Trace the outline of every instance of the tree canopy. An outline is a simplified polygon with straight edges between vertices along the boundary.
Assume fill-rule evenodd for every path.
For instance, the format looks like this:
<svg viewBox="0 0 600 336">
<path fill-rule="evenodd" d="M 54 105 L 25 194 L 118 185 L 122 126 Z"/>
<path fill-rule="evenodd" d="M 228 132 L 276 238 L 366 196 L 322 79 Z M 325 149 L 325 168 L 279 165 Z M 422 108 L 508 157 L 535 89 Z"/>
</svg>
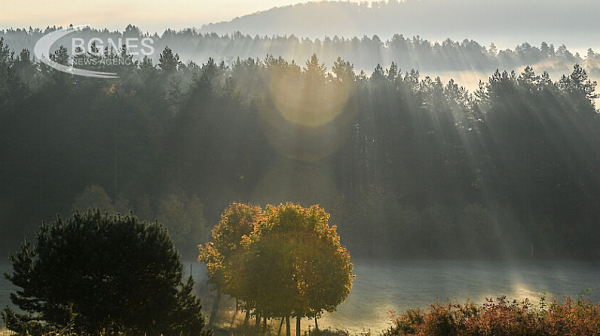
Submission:
<svg viewBox="0 0 600 336">
<path fill-rule="evenodd" d="M 20 334 L 39 335 L 54 331 L 67 330 L 77 333 L 98 334 L 105 332 L 111 334 L 127 333 L 153 335 L 212 335 L 204 329 L 204 319 L 201 313 L 201 303 L 193 293 L 194 280 L 191 276 L 187 281 L 183 281 L 183 267 L 178 253 L 175 249 L 165 229 L 157 223 L 150 224 L 138 221 L 134 215 L 118 216 L 103 215 L 97 210 L 81 214 L 77 212 L 72 218 L 64 219 L 59 217 L 50 224 L 43 224 L 37 233 L 35 244 L 26 240 L 20 252 L 10 256 L 14 271 L 4 275 L 19 289 L 11 295 L 11 301 L 25 313 L 15 312 L 6 306 L 2 314 L 7 328 Z"/>
<path fill-rule="evenodd" d="M 335 226 L 330 227 L 328 223 L 329 215 L 316 205 L 306 208 L 299 205 L 289 203 L 275 206 L 268 205 L 264 212 L 260 213 L 260 208 L 237 204 L 233 204 L 223 215 L 222 220 L 213 231 L 213 241 L 201 248 L 200 262 L 207 262 L 209 282 L 215 283 L 216 288 L 241 300 L 246 310 L 264 318 L 285 317 L 297 317 L 299 326 L 299 320 L 304 317 L 315 318 L 320 317 L 323 312 L 332 312 L 348 295 L 352 286 L 352 266 L 349 253 L 340 243 L 340 239 Z M 234 246 L 236 258 L 225 258 L 230 255 Z M 252 231 L 247 224 L 253 222 Z M 230 277 L 235 272 L 235 281 Z M 230 287 L 234 282 L 235 290 Z M 246 229 L 244 233 L 239 230 Z"/>
<path fill-rule="evenodd" d="M 241 295 L 238 281 L 238 273 L 236 268 L 244 252 L 242 244 L 244 237 L 249 236 L 254 230 L 254 218 L 262 213 L 262 209 L 258 206 L 249 205 L 240 203 L 234 203 L 222 214 L 220 222 L 212 229 L 212 239 L 204 245 L 200 245 L 200 252 L 198 261 L 207 265 L 207 270 L 208 282 L 213 285 L 220 292 L 231 296 L 237 298 Z"/>
<path fill-rule="evenodd" d="M 600 250 L 591 237 L 598 233 L 600 164 L 600 120 L 595 106 L 596 88 L 589 75 L 590 62 L 576 66 L 557 79 L 532 67 L 495 71 L 472 93 L 455 81 L 421 75 L 419 69 L 401 68 L 402 52 L 370 70 L 338 55 L 331 63 L 308 52 L 307 60 L 298 63 L 275 54 L 261 59 L 235 59 L 179 64 L 168 71 L 149 58 L 93 69 L 120 73 L 119 80 L 100 80 L 70 76 L 28 59 L 26 51 L 17 56 L 3 43 L 0 61 L 0 220 L 2 248 L 12 250 L 44 220 L 52 220 L 54 215 L 110 198 L 115 212 L 133 211 L 146 219 L 162 218 L 181 252 L 196 256 L 196 246 L 209 236 L 201 222 L 218 223 L 222 210 L 234 201 L 277 204 L 292 200 L 304 205 L 317 203 L 329 210 L 345 245 L 354 257 L 413 258 L 422 256 L 464 258 L 487 256 L 496 258 L 529 256 L 534 243 L 537 257 L 587 258 L 600 255 Z M 486 213 L 484 227 L 499 227 L 481 232 L 480 239 L 472 242 L 471 220 L 464 220 L 476 213 Z M 394 42 L 411 49 L 421 41 L 397 37 Z M 88 196 L 102 188 L 106 195 L 98 198 L 77 198 L 89 185 Z M 68 64 L 70 55 L 62 48 L 53 55 L 56 60 Z M 116 58 L 131 59 L 126 50 L 121 50 Z M 452 60 L 439 53 L 439 65 Z M 543 53 L 552 53 L 552 47 L 545 45 Z M 450 42 L 444 43 L 447 48 L 459 48 Z"/>
</svg>

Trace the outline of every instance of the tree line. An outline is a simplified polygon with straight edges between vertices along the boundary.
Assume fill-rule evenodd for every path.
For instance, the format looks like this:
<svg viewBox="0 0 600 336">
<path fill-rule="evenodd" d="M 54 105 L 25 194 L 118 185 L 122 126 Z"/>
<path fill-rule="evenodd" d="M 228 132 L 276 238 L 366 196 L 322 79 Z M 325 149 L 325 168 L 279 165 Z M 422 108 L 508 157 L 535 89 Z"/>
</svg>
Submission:
<svg viewBox="0 0 600 336">
<path fill-rule="evenodd" d="M 598 258 L 596 241 L 600 216 L 599 121 L 594 105 L 595 87 L 579 64 L 557 81 L 528 67 L 521 73 L 497 70 L 472 93 L 453 82 L 422 76 L 415 70 L 403 72 L 395 61 L 386 67 L 379 65 L 370 73 L 357 72 L 351 62 L 338 57 L 329 68 L 313 54 L 303 65 L 278 57 L 237 59 L 229 65 L 211 58 L 203 64 L 182 63 L 178 54 L 166 46 L 155 63 L 150 58 L 110 65 L 87 65 L 90 69 L 119 72 L 120 78 L 112 80 L 77 77 L 56 71 L 34 61 L 26 50 L 16 57 L 4 42 L 0 42 L 0 227 L 4 246 L 14 250 L 14 242 L 33 232 L 42 219 L 51 219 L 56 212 L 68 213 L 87 188 L 98 185 L 115 202 L 137 213 L 144 209 L 150 218 L 167 212 L 170 194 L 174 213 L 197 198 L 187 212 L 204 220 L 203 233 L 219 220 L 221 211 L 234 201 L 278 204 L 289 200 L 304 205 L 319 204 L 328 210 L 348 250 L 356 257 L 451 257 L 540 258 L 547 257 Z M 72 61 L 66 49 L 61 47 L 51 58 L 64 65 Z M 162 219 L 170 231 L 176 231 L 179 224 Z M 180 250 L 193 251 L 191 243 L 179 243 Z M 131 57 L 124 50 L 114 57 Z"/>
<path fill-rule="evenodd" d="M 530 65 L 540 64 L 545 70 L 566 72 L 576 63 L 584 65 L 591 75 L 599 75 L 600 55 L 590 47 L 584 56 L 569 50 L 564 44 L 557 46 L 543 42 L 538 46 L 525 42 L 510 48 L 503 49 L 492 43 L 487 47 L 474 40 L 455 41 L 449 38 L 442 41 L 431 41 L 418 36 L 405 36 L 397 33 L 389 39 L 382 39 L 376 35 L 356 37 L 333 36 L 313 39 L 296 37 L 295 35 L 251 36 L 237 31 L 230 34 L 203 33 L 191 28 L 178 31 L 167 29 L 162 34 L 143 32 L 137 26 L 129 25 L 121 32 L 88 28 L 82 29 L 58 40 L 57 45 L 63 44 L 72 54 L 70 38 L 75 37 L 88 41 L 92 38 L 99 38 L 106 43 L 109 39 L 125 41 L 126 38 L 151 38 L 153 47 L 158 51 L 163 50 L 167 45 L 184 59 L 204 64 L 209 58 L 226 62 L 229 66 L 238 58 L 262 59 L 267 55 L 278 55 L 289 61 L 303 62 L 316 52 L 325 64 L 332 64 L 339 57 L 351 62 L 358 70 L 370 71 L 377 63 L 389 64 L 393 61 L 398 66 L 408 69 L 414 68 L 424 72 L 463 71 L 479 71 L 488 72 L 497 69 L 513 69 Z M 0 30 L 0 34 L 11 47 L 18 52 L 24 49 L 32 50 L 36 42 L 45 35 L 62 28 L 53 26 L 42 29 L 33 27 Z M 153 60 L 157 62 L 158 58 L 156 53 Z"/>
</svg>

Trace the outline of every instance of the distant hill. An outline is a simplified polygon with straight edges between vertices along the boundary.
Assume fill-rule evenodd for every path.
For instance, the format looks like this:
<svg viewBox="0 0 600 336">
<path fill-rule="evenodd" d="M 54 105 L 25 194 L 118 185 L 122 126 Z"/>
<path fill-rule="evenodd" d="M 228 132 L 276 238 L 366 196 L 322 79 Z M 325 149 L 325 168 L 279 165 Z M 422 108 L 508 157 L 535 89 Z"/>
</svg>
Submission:
<svg viewBox="0 0 600 336">
<path fill-rule="evenodd" d="M 452 78 L 474 90 L 480 79 L 485 79 L 497 69 L 521 71 L 527 65 L 532 65 L 538 74 L 547 71 L 555 78 L 571 71 L 575 63 L 582 64 L 594 79 L 600 79 L 600 21 L 593 16 L 600 11 L 600 1 L 584 0 L 408 0 L 404 2 L 393 1 L 376 3 L 336 2 L 314 2 L 278 8 L 241 17 L 231 21 L 207 25 L 198 30 L 192 28 L 179 31 L 168 29 L 159 36 L 143 34 L 137 27 L 129 25 L 124 32 L 112 32 L 88 28 L 57 41 L 52 50 L 61 45 L 71 48 L 71 37 L 93 38 L 151 37 L 156 51 L 151 57 L 157 64 L 160 52 L 168 45 L 185 62 L 205 63 L 211 57 L 230 66 L 237 58 L 264 59 L 267 55 L 280 56 L 303 66 L 314 52 L 329 69 L 338 57 L 353 64 L 356 71 L 371 74 L 378 64 L 386 68 L 393 62 L 404 71 L 416 69 L 423 75 L 440 76 L 445 79 Z M 17 55 L 23 48 L 32 51 L 37 40 L 56 28 L 43 29 L 0 29 L 0 37 Z"/>
<path fill-rule="evenodd" d="M 237 31 L 254 36 L 292 35 L 311 38 L 369 36 L 377 35 L 383 40 L 390 38 L 397 33 L 406 36 L 419 36 L 432 40 L 442 40 L 449 38 L 460 41 L 464 39 L 474 39 L 483 43 L 493 42 L 502 47 L 513 47 L 524 40 L 537 45 L 543 41 L 560 45 L 564 44 L 573 49 L 593 47 L 600 45 L 600 21 L 596 18 L 600 10 L 600 1 L 586 0 L 412 0 L 401 1 L 391 0 L 388 2 L 360 3 L 352 2 L 312 2 L 277 8 L 236 18 L 230 21 L 206 25 L 201 28 L 202 33 L 232 34 Z"/>
</svg>

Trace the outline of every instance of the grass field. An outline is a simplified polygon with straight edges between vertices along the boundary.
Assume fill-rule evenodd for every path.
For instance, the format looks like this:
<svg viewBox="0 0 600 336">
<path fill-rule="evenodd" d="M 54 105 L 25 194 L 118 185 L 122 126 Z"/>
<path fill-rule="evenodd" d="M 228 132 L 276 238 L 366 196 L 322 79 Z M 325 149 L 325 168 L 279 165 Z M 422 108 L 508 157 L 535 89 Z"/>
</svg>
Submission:
<svg viewBox="0 0 600 336">
<path fill-rule="evenodd" d="M 325 314 L 319 321 L 320 328 L 344 329 L 354 334 L 367 331 L 377 334 L 391 325 L 390 312 L 402 313 L 410 308 L 427 308 L 429 303 L 446 300 L 463 302 L 468 298 L 478 304 L 484 303 L 486 298 L 496 298 L 505 294 L 510 299 L 522 300 L 527 298 L 536 303 L 541 292 L 546 291 L 548 299 L 561 299 L 565 296 L 577 297 L 583 290 L 597 287 L 600 283 L 600 267 L 589 262 L 547 261 L 514 262 L 482 261 L 415 260 L 409 261 L 387 260 L 354 260 L 356 277 L 352 291 L 346 301 L 333 314 Z M 198 294 L 203 298 L 204 306 L 203 311 L 208 316 L 212 312 L 215 293 L 205 285 L 205 268 L 196 262 L 185 262 L 186 274 L 192 268 L 197 285 Z M 215 325 L 223 330 L 227 330 L 231 323 L 234 311 L 234 300 L 223 299 L 218 307 Z M 9 304 L 9 293 L 14 289 L 3 277 L 0 281 L 0 307 Z M 600 302 L 600 290 L 595 289 L 585 294 L 594 302 Z M 303 322 L 303 330 L 314 327 L 314 321 Z M 9 271 L 9 265 L 0 265 L 0 272 Z M 243 321 L 243 314 L 239 313 L 236 322 Z M 278 321 L 273 321 L 273 329 L 279 328 Z"/>
</svg>

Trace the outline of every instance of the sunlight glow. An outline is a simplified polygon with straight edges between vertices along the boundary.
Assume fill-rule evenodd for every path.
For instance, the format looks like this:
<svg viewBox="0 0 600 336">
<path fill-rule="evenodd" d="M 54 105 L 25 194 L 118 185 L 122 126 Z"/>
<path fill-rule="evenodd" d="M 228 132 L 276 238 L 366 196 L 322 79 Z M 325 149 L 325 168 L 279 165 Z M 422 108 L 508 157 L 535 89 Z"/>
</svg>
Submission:
<svg viewBox="0 0 600 336">
<path fill-rule="evenodd" d="M 291 83 L 286 77 L 275 75 L 271 77 L 270 88 L 271 97 L 277 109 L 285 119 L 291 123 L 313 127 L 322 126 L 330 122 L 340 115 L 345 104 L 349 97 L 350 89 L 350 85 L 340 85 L 335 87 L 327 86 L 328 92 L 319 91 L 303 82 L 296 81 Z"/>
<path fill-rule="evenodd" d="M 351 133 L 353 122 L 356 116 L 356 106 L 347 103 L 351 94 L 350 85 L 339 83 L 324 83 L 317 85 L 306 83 L 302 79 L 292 80 L 285 75 L 276 70 L 272 76 L 269 83 L 270 97 L 269 101 L 261 110 L 261 116 L 263 124 L 263 131 L 271 144 L 278 152 L 286 157 L 308 161 L 314 161 L 327 157 L 339 149 Z M 294 133 L 299 137 L 289 137 Z"/>
</svg>

